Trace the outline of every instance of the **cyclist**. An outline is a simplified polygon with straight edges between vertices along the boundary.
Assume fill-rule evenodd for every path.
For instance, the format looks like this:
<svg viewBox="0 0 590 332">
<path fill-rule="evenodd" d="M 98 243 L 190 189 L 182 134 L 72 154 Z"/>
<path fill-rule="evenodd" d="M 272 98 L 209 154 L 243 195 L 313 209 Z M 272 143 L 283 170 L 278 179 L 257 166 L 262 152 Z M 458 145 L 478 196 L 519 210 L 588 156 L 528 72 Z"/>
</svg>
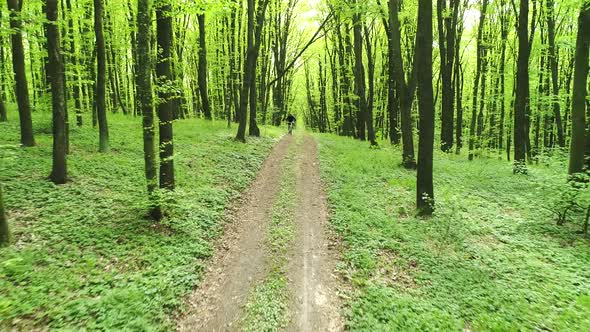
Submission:
<svg viewBox="0 0 590 332">
<path fill-rule="evenodd" d="M 296 118 L 291 114 L 289 114 L 286 119 L 288 126 L 288 132 L 291 136 L 292 135 L 292 131 L 295 123 L 296 122 Z"/>
</svg>

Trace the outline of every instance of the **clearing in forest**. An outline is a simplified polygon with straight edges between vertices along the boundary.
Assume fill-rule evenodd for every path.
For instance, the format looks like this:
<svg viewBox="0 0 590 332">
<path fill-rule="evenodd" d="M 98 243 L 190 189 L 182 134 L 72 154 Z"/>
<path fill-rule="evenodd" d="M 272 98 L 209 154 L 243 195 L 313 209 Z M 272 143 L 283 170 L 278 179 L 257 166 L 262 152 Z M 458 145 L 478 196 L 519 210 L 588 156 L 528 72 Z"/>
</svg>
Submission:
<svg viewBox="0 0 590 332">
<path fill-rule="evenodd" d="M 309 136 L 299 137 L 287 136 L 277 146 L 270 155 L 252 186 L 245 192 L 241 201 L 228 210 L 228 226 L 203 281 L 189 299 L 189 311 L 180 319 L 178 327 L 181 331 L 201 330 L 208 331 L 286 329 L 296 331 L 334 331 L 343 329 L 343 321 L 339 314 L 339 302 L 337 296 L 337 281 L 333 274 L 335 261 L 327 229 L 328 217 L 326 200 L 320 181 L 316 142 Z"/>
</svg>

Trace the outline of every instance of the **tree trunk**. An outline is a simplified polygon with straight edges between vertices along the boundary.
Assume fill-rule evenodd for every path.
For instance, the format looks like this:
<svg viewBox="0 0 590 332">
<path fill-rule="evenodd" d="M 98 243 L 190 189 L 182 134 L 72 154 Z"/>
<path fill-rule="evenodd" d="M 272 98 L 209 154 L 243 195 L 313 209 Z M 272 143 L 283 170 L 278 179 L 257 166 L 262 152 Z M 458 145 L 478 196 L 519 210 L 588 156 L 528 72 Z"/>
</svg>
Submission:
<svg viewBox="0 0 590 332">
<path fill-rule="evenodd" d="M 528 26 L 529 0 L 520 0 L 520 10 L 518 22 L 518 56 L 514 118 L 514 173 L 526 173 L 527 128 L 527 121 L 526 117 L 529 100 L 529 72 L 528 68 L 530 52 L 528 37 Z"/>
<path fill-rule="evenodd" d="M 565 148 L 565 141 L 560 106 L 558 98 L 559 98 L 559 86 L 558 65 L 558 61 L 555 43 L 555 28 L 554 5 L 554 0 L 547 0 L 546 4 L 547 12 L 546 14 L 547 18 L 548 31 L 549 53 L 549 59 L 551 70 L 553 94 L 553 110 L 555 118 L 555 123 L 557 127 L 558 144 L 561 148 Z"/>
<path fill-rule="evenodd" d="M 8 121 L 7 115 L 7 111 L 5 105 L 5 100 L 6 96 L 5 91 L 5 86 L 4 63 L 4 39 L 2 35 L 0 35 L 0 122 L 4 122 Z M 2 14 L 2 10 L 0 10 L 0 22 L 3 19 Z"/>
<path fill-rule="evenodd" d="M 446 6 L 447 0 L 437 0 L 437 11 L 439 38 L 439 47 L 441 59 L 441 65 L 440 72 L 442 87 L 441 135 L 441 150 L 444 152 L 450 152 L 453 146 L 454 106 L 454 97 L 453 72 L 455 52 L 455 45 L 459 7 L 460 0 L 450 0 L 449 9 L 452 10 L 452 15 L 448 15 Z"/>
<path fill-rule="evenodd" d="M 369 33 L 367 27 L 364 27 L 365 33 L 365 38 L 367 54 L 368 70 L 368 82 L 369 90 L 367 99 L 366 120 L 368 139 L 372 146 L 377 146 L 376 136 L 375 131 L 373 119 L 373 113 L 375 93 L 374 91 L 375 89 L 375 60 L 373 54 L 373 50 Z"/>
<path fill-rule="evenodd" d="M 19 114 L 21 134 L 21 144 L 26 147 L 30 147 L 35 145 L 33 130 L 30 104 L 29 99 L 29 93 L 25 65 L 25 57 L 23 44 L 21 12 L 23 0 L 8 0 L 8 9 L 11 11 L 10 16 L 10 26 L 13 31 L 11 35 L 12 49 L 12 56 L 14 75 L 16 86 L 16 91 Z"/>
<path fill-rule="evenodd" d="M 137 51 L 135 61 L 137 87 L 136 86 L 138 112 L 142 114 L 144 157 L 148 196 L 151 204 L 149 213 L 151 218 L 155 220 L 160 220 L 162 216 L 161 209 L 158 201 L 154 194 L 158 186 L 157 164 L 155 148 L 155 137 L 154 114 L 151 74 L 152 65 L 151 56 L 151 45 L 152 11 L 150 0 L 138 0 L 137 28 Z"/>
<path fill-rule="evenodd" d="M 0 247 L 6 246 L 10 243 L 11 237 L 9 229 L 5 210 L 3 198 L 3 189 L 1 183 L 0 185 Z"/>
<path fill-rule="evenodd" d="M 102 14 L 103 10 L 102 5 L 102 0 L 94 0 L 94 27 L 96 39 L 96 57 L 97 61 L 96 88 L 95 97 L 97 117 L 99 129 L 99 152 L 107 152 L 109 149 L 109 136 L 107 119 L 106 100 L 106 52 L 103 31 L 103 25 Z"/>
<path fill-rule="evenodd" d="M 420 135 L 418 147 L 417 182 L 417 206 L 418 210 L 421 215 L 431 215 L 434 208 L 433 175 L 433 157 L 435 116 L 433 100 L 433 92 L 432 81 L 433 77 L 432 60 L 433 31 L 432 16 L 432 4 L 430 0 L 419 0 L 418 17 L 418 23 L 416 41 L 415 62 L 420 64 L 417 68 L 416 72 L 418 84 L 417 94 L 418 96 L 419 116 L 420 120 L 419 125 Z"/>
<path fill-rule="evenodd" d="M 415 85 L 414 68 L 410 77 L 409 82 L 406 82 L 406 76 L 403 64 L 403 59 L 401 47 L 401 34 L 399 18 L 398 16 L 399 4 L 398 0 L 389 0 L 389 6 L 390 26 L 393 44 L 394 60 L 394 75 L 396 80 L 395 85 L 397 91 L 397 95 L 400 101 L 402 137 L 403 147 L 402 163 L 405 168 L 412 169 L 416 167 L 416 163 L 414 153 L 412 115 L 412 103 L 414 96 Z"/>
<path fill-rule="evenodd" d="M 353 0 L 354 11 L 353 20 L 354 59 L 355 63 L 354 67 L 355 87 L 355 93 L 357 98 L 356 102 L 357 106 L 357 136 L 359 139 L 364 141 L 366 138 L 365 134 L 366 130 L 367 110 L 367 106 L 365 80 L 365 71 L 363 63 L 363 53 L 362 26 L 360 10 L 357 5 L 357 1 Z"/>
<path fill-rule="evenodd" d="M 208 92 L 207 75 L 207 60 L 206 37 L 205 14 L 199 14 L 197 16 L 199 28 L 199 53 L 198 76 L 198 81 L 199 89 L 203 111 L 204 115 L 206 119 L 211 120 L 212 118 L 211 110 L 209 102 Z"/>
<path fill-rule="evenodd" d="M 236 137 L 237 141 L 245 142 L 245 137 L 247 121 L 247 113 L 249 94 L 252 82 L 252 74 L 251 69 L 254 65 L 254 28 L 255 0 L 247 0 L 247 44 L 246 59 L 244 63 L 243 80 L 241 90 L 239 107 L 237 111 L 238 125 L 238 129 Z"/>
<path fill-rule="evenodd" d="M 46 25 L 47 36 L 48 66 L 49 72 L 46 74 L 51 84 L 52 99 L 53 129 L 53 156 L 52 171 L 50 175 L 51 181 L 56 184 L 64 184 L 67 180 L 67 160 L 66 158 L 67 150 L 65 98 L 64 65 L 62 61 L 59 26 L 57 25 L 58 15 L 58 7 L 57 0 L 46 0 L 46 17 L 48 21 Z"/>
<path fill-rule="evenodd" d="M 485 47 L 483 39 L 483 34 L 485 23 L 487 8 L 489 0 L 483 0 L 480 16 L 477 39 L 477 54 L 476 71 L 474 80 L 472 108 L 469 132 L 469 154 L 468 159 L 473 161 L 476 136 L 477 110 L 479 87 L 483 64 L 483 58 L 485 54 Z"/>
<path fill-rule="evenodd" d="M 70 59 L 71 65 L 73 69 L 74 73 L 74 79 L 75 83 L 73 86 L 73 93 L 75 106 L 76 120 L 77 126 L 80 127 L 83 125 L 81 96 L 80 95 L 82 88 L 80 81 L 80 76 L 78 68 L 78 57 L 76 52 L 75 35 L 74 22 L 74 18 L 72 13 L 72 9 L 71 0 L 66 0 L 66 5 L 69 12 L 68 27 L 68 31 L 70 35 L 69 45 Z"/>
<path fill-rule="evenodd" d="M 158 105 L 159 129 L 160 172 L 160 188 L 170 190 L 174 190 L 175 185 L 173 131 L 174 107 L 173 93 L 170 89 L 164 90 L 163 87 L 170 87 L 173 83 L 172 64 L 172 38 L 173 30 L 172 26 L 171 7 L 169 3 L 164 2 L 157 7 L 156 12 L 157 29 L 158 59 L 156 67 L 156 75 L 158 79 L 158 97 L 160 101 Z"/>
<path fill-rule="evenodd" d="M 588 140 L 590 140 L 590 132 L 587 128 L 586 109 L 586 105 L 587 83 L 589 71 L 589 61 L 590 35 L 587 31 L 590 31 L 590 4 L 585 4 L 580 13 L 578 21 L 578 30 L 576 46 L 574 80 L 573 78 L 572 117 L 572 131 L 569 166 L 569 174 L 579 173 L 583 171 L 585 166 L 585 158 L 589 157 L 587 149 Z"/>
</svg>

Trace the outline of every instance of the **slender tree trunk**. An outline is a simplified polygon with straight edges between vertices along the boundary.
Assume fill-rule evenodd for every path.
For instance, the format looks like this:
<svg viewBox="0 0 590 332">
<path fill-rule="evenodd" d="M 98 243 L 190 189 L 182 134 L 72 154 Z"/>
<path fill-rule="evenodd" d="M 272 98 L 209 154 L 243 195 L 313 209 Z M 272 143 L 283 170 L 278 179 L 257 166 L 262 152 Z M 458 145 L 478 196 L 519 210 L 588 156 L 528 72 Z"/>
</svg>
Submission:
<svg viewBox="0 0 590 332">
<path fill-rule="evenodd" d="M 74 77 L 75 84 L 73 86 L 73 92 L 75 108 L 77 126 L 80 127 L 83 125 L 81 96 L 80 95 L 82 88 L 79 77 L 80 75 L 78 68 L 78 58 L 76 50 L 75 38 L 74 19 L 73 15 L 72 10 L 71 0 L 66 0 L 66 6 L 69 13 L 68 25 L 69 41 L 69 47 L 70 57 L 69 57 L 74 73 L 73 77 Z"/>
<path fill-rule="evenodd" d="M 7 115 L 7 111 L 5 105 L 5 100 L 6 96 L 5 91 L 5 84 L 4 61 L 4 36 L 0 35 L 0 122 L 4 122 L 8 121 Z M 0 22 L 2 21 L 3 17 L 1 9 L 0 12 Z"/>
<path fill-rule="evenodd" d="M 576 47 L 574 77 L 573 81 L 572 114 L 572 131 L 569 166 L 569 174 L 582 172 L 584 168 L 589 166 L 587 160 L 585 166 L 585 158 L 590 158 L 590 151 L 587 149 L 590 138 L 590 131 L 587 127 L 586 110 L 586 98 L 587 92 L 589 68 L 590 34 L 590 4 L 586 3 L 581 10 L 578 21 L 578 30 Z"/>
<path fill-rule="evenodd" d="M 243 81 L 241 89 L 239 107 L 237 111 L 238 125 L 238 129 L 236 137 L 236 140 L 245 142 L 245 137 L 247 121 L 247 113 L 249 94 L 252 82 L 251 75 L 252 77 L 251 69 L 254 65 L 254 28 L 255 0 L 248 0 L 247 3 L 247 44 L 246 59 L 244 62 L 244 70 Z"/>
<path fill-rule="evenodd" d="M 546 15 L 547 19 L 549 50 L 549 59 L 551 70 L 553 94 L 553 110 L 555 118 L 555 123 L 557 127 L 558 145 L 563 148 L 565 147 L 565 141 L 560 106 L 558 98 L 559 98 L 559 86 L 558 65 L 558 61 L 555 43 L 555 28 L 554 5 L 554 0 L 547 0 L 546 5 L 547 11 Z"/>
<path fill-rule="evenodd" d="M 477 58 L 476 71 L 474 81 L 473 94 L 472 111 L 469 132 L 469 154 L 468 159 L 473 161 L 476 136 L 477 111 L 479 88 L 483 63 L 483 58 L 485 54 L 485 47 L 483 39 L 483 31 L 484 31 L 488 0 L 483 0 L 482 7 L 480 13 L 480 18 L 477 39 Z"/>
<path fill-rule="evenodd" d="M 526 173 L 527 128 L 527 121 L 526 117 L 529 100 L 529 70 L 528 70 L 530 51 L 528 37 L 528 26 L 529 4 L 529 0 L 520 0 L 520 10 L 518 24 L 518 56 L 516 90 L 514 118 L 514 161 L 515 165 L 514 170 L 515 173 Z"/>
<path fill-rule="evenodd" d="M 394 56 L 394 75 L 396 79 L 395 86 L 397 90 L 397 95 L 400 101 L 402 137 L 403 147 L 402 163 L 405 168 L 412 169 L 416 167 L 416 163 L 414 153 L 412 116 L 412 105 L 415 89 L 415 85 L 414 68 L 410 76 L 409 82 L 406 82 L 401 45 L 401 34 L 399 18 L 398 16 L 399 4 L 398 0 L 389 0 L 390 29 L 392 30 L 392 36 Z"/>
<path fill-rule="evenodd" d="M 357 1 L 353 0 L 354 11 L 353 20 L 354 58 L 355 63 L 354 67 L 355 87 L 355 92 L 357 99 L 357 137 L 364 141 L 366 138 L 365 134 L 366 130 L 367 110 L 367 106 L 365 80 L 365 71 L 363 63 L 363 53 L 362 26 L 360 10 L 357 6 Z"/>
<path fill-rule="evenodd" d="M 367 99 L 366 120 L 368 139 L 372 146 L 377 146 L 376 136 L 375 131 L 373 119 L 373 113 L 375 94 L 374 89 L 375 91 L 375 60 L 373 54 L 373 49 L 371 45 L 370 35 L 366 26 L 364 27 L 365 33 L 365 41 L 367 53 L 368 75 L 368 82 L 369 90 Z"/>
<path fill-rule="evenodd" d="M 94 0 L 94 27 L 96 39 L 96 55 L 97 63 L 96 86 L 95 96 L 97 117 L 99 129 L 99 152 L 107 152 L 109 149 L 109 136 L 106 105 L 106 52 L 103 31 L 103 24 L 102 13 L 103 11 L 102 0 Z"/>
<path fill-rule="evenodd" d="M 21 144 L 26 147 L 30 147 L 35 145 L 33 130 L 30 104 L 29 99 L 29 93 L 25 65 L 25 58 L 22 33 L 21 8 L 22 10 L 23 0 L 8 0 L 8 9 L 11 11 L 10 16 L 10 26 L 13 31 L 11 35 L 12 47 L 12 57 L 17 99 L 19 114 L 21 134 Z"/>
<path fill-rule="evenodd" d="M 207 77 L 207 58 L 206 37 L 205 14 L 199 14 L 197 16 L 199 28 L 199 53 L 198 76 L 198 81 L 199 89 L 203 111 L 205 118 L 209 120 L 212 119 L 211 108 L 209 102 L 208 90 Z"/>
<path fill-rule="evenodd" d="M 440 73 L 442 84 L 442 99 L 441 122 L 441 150 L 444 152 L 451 152 L 453 144 L 454 108 L 454 86 L 452 82 L 455 52 L 455 45 L 459 7 L 459 0 L 450 0 L 449 9 L 452 10 L 452 15 L 448 15 L 446 6 L 447 0 L 437 0 L 437 11 L 439 38 L 439 48 L 441 59 L 441 64 Z"/>
<path fill-rule="evenodd" d="M 501 27 L 502 33 L 500 66 L 499 70 L 500 76 L 500 94 L 501 94 L 499 102 L 501 103 L 500 110 L 500 120 L 498 134 L 498 147 L 501 152 L 504 146 L 504 135 L 505 113 L 506 104 L 505 87 L 505 76 L 506 54 L 508 32 L 508 28 L 507 15 L 503 12 L 501 15 Z M 502 0 L 501 5 L 502 10 L 504 11 L 505 5 L 505 0 Z"/>
<path fill-rule="evenodd" d="M 6 246 L 10 243 L 11 239 L 11 235 L 10 233 L 6 215 L 4 203 L 3 198 L 3 189 L 1 183 L 0 185 L 0 247 Z"/>
<path fill-rule="evenodd" d="M 135 59 L 136 63 L 137 99 L 138 112 L 142 114 L 144 157 L 148 196 L 151 204 L 149 213 L 151 218 L 155 220 L 160 220 L 162 216 L 160 205 L 155 194 L 158 184 L 157 164 L 155 146 L 154 104 L 153 106 L 151 73 L 152 65 L 151 41 L 152 15 L 151 0 L 138 0 L 137 28 L 137 51 Z"/>
<path fill-rule="evenodd" d="M 432 17 L 432 4 L 431 0 L 419 0 L 418 9 L 418 23 L 416 39 L 416 48 L 415 61 L 420 64 L 417 68 L 416 72 L 418 84 L 417 92 L 418 96 L 419 116 L 420 120 L 419 125 L 420 135 L 418 149 L 417 180 L 417 207 L 421 215 L 431 215 L 433 211 L 434 207 L 433 174 L 433 157 L 435 116 L 433 100 L 433 93 L 432 80 L 433 76 L 432 61 L 433 30 Z"/>
<path fill-rule="evenodd" d="M 160 188 L 170 190 L 174 190 L 175 186 L 173 133 L 174 103 L 173 94 L 170 90 L 165 91 L 161 88 L 172 86 L 173 82 L 172 63 L 172 37 L 173 33 L 171 11 L 171 5 L 166 2 L 162 2 L 156 9 L 158 56 L 158 60 L 156 66 L 156 74 L 160 88 L 158 91 L 158 97 L 160 101 L 158 105 L 159 131 L 160 171 Z"/>
<path fill-rule="evenodd" d="M 45 5 L 47 22 L 46 26 L 47 36 L 48 65 L 47 67 L 50 71 L 46 74 L 51 84 L 52 99 L 53 127 L 53 156 L 52 171 L 50 175 L 51 181 L 56 184 L 64 184 L 67 180 L 67 146 L 66 125 L 64 68 L 63 59 L 61 52 L 59 26 L 57 25 L 58 15 L 58 5 L 57 0 L 46 0 Z"/>
</svg>

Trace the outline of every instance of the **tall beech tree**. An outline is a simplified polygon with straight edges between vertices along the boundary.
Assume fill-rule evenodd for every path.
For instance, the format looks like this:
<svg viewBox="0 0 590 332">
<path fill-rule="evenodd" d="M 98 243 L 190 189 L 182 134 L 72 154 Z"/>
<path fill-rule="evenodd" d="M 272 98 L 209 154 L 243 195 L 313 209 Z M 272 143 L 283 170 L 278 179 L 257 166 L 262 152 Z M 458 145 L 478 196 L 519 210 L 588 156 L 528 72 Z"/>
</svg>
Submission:
<svg viewBox="0 0 590 332">
<path fill-rule="evenodd" d="M 46 24 L 47 38 L 48 64 L 46 68 L 50 71 L 46 74 L 51 84 L 53 124 L 53 158 L 52 171 L 50 175 L 50 180 L 56 184 L 64 184 L 67 180 L 67 128 L 64 71 L 63 57 L 61 50 L 60 29 L 58 25 L 58 0 L 46 0 L 45 4 L 46 16 L 48 23 Z"/>
<path fill-rule="evenodd" d="M 207 72 L 207 58 L 206 35 L 206 26 L 205 13 L 197 14 L 197 18 L 199 27 L 199 54 L 198 75 L 198 79 L 199 91 L 201 98 L 201 104 L 205 118 L 210 119 L 212 118 L 211 109 L 209 101 L 208 91 Z"/>
<path fill-rule="evenodd" d="M 428 215 L 432 214 L 434 207 L 433 172 L 433 161 L 434 139 L 435 116 L 433 90 L 432 82 L 433 74 L 432 46 L 433 44 L 433 25 L 432 4 L 430 0 L 419 0 L 417 33 L 416 36 L 416 42 L 415 61 L 420 64 L 416 69 L 416 74 L 418 82 L 417 90 L 419 114 L 419 130 L 420 134 L 418 148 L 417 181 L 417 207 L 421 215 Z"/>
<path fill-rule="evenodd" d="M 12 30 L 11 36 L 13 69 L 14 73 L 14 78 L 16 85 L 16 94 L 18 107 L 21 132 L 21 144 L 26 147 L 30 147 L 35 145 L 29 96 L 29 86 L 27 80 L 25 61 L 25 51 L 23 43 L 22 22 L 21 12 L 23 5 L 23 0 L 7 0 L 10 13 L 10 26 Z"/>
<path fill-rule="evenodd" d="M 271 0 L 248 0 L 247 5 L 247 38 L 246 59 L 244 62 L 244 68 L 243 81 L 241 89 L 239 108 L 237 112 L 239 124 L 236 139 L 245 143 L 245 136 L 248 113 L 248 104 L 250 107 L 249 135 L 254 136 L 260 136 L 260 131 L 257 125 L 256 116 L 256 95 L 256 66 L 261 43 L 262 30 L 264 27 L 266 8 Z"/>
<path fill-rule="evenodd" d="M 590 43 L 590 8 L 590 2 L 586 2 L 581 9 L 578 20 L 578 29 L 576 45 L 572 105 L 572 127 L 569 166 L 569 174 L 580 173 L 586 168 L 590 170 L 590 130 L 587 121 L 587 114 L 590 109 L 587 104 L 588 81 L 589 67 Z"/>
<path fill-rule="evenodd" d="M 97 65 L 96 67 L 95 98 L 95 107 L 99 129 L 99 152 L 107 152 L 109 149 L 109 135 L 106 104 L 106 76 L 107 72 L 105 40 L 103 30 L 103 0 L 94 0 L 94 23 L 96 60 Z"/>
<path fill-rule="evenodd" d="M 353 28 L 354 50 L 354 71 L 356 102 L 358 115 L 357 116 L 357 137 L 362 140 L 366 140 L 366 129 L 369 124 L 367 104 L 365 76 L 365 69 L 363 63 L 363 41 L 361 8 L 356 0 L 352 0 L 353 13 Z M 376 145 L 374 138 L 371 141 L 371 145 Z"/>
<path fill-rule="evenodd" d="M 469 129 L 469 160 L 473 160 L 475 154 L 476 134 L 477 112 L 479 92 L 479 88 L 483 69 L 484 59 L 486 52 L 485 48 L 484 33 L 486 17 L 489 0 L 482 0 L 482 5 L 480 9 L 480 17 L 477 36 L 477 52 L 476 69 L 473 86 L 473 96 L 471 117 Z M 481 90 L 486 90 L 484 85 L 483 89 Z M 484 101 L 482 100 L 482 106 Z M 529 0 L 522 0 L 527 1 Z"/>
<path fill-rule="evenodd" d="M 440 71 L 442 90 L 441 129 L 441 149 L 445 152 L 450 152 L 453 146 L 454 128 L 454 107 L 455 87 L 453 83 L 453 70 L 455 66 L 455 46 L 458 22 L 460 0 L 437 0 L 437 16 L 439 40 L 438 40 L 440 55 Z"/>
<path fill-rule="evenodd" d="M 559 90 L 558 55 L 556 45 L 556 34 L 555 11 L 554 7 L 555 5 L 554 0 L 546 0 L 546 10 L 545 14 L 547 21 L 547 28 L 549 48 L 548 53 L 551 73 L 553 108 L 553 113 L 554 113 L 558 144 L 561 148 L 565 147 L 565 141 L 563 124 L 559 99 Z"/>
<path fill-rule="evenodd" d="M 174 190 L 175 186 L 174 161 L 173 124 L 174 116 L 174 104 L 172 87 L 174 86 L 174 82 L 172 70 L 172 50 L 173 29 L 172 6 L 169 0 L 158 0 L 156 9 L 157 35 L 157 46 L 158 44 L 156 71 L 158 90 L 158 97 L 159 139 L 160 163 L 160 188 L 170 190 Z"/>
<path fill-rule="evenodd" d="M 402 163 L 404 167 L 411 169 L 416 167 L 413 139 L 412 107 L 416 86 L 416 80 L 414 71 L 414 67 L 410 69 L 411 73 L 406 79 L 406 71 L 404 67 L 404 58 L 402 54 L 401 41 L 401 29 L 399 19 L 399 10 L 400 8 L 398 0 L 389 0 L 389 24 L 391 31 L 392 46 L 389 51 L 393 53 L 393 66 L 395 81 L 396 95 L 399 100 L 401 119 L 402 143 L 403 146 Z"/>
<path fill-rule="evenodd" d="M 4 37 L 0 33 L 0 122 L 8 122 L 7 112 L 5 104 L 5 84 L 4 61 Z M 2 21 L 3 17 L 2 11 L 0 9 L 0 22 Z"/>
<path fill-rule="evenodd" d="M 162 219 L 162 212 L 158 201 L 155 192 L 158 187 L 157 158 L 155 147 L 155 137 L 154 108 L 152 90 L 152 80 L 151 76 L 152 70 L 151 30 L 152 26 L 152 0 L 139 0 L 137 14 L 137 50 L 136 55 L 137 85 L 136 90 L 138 111 L 142 114 L 144 158 L 145 166 L 145 175 L 147 183 L 147 190 L 151 205 L 149 213 L 152 219 L 157 220 Z"/>
<path fill-rule="evenodd" d="M 3 197 L 3 191 L 2 184 L 0 184 L 0 248 L 9 244 L 11 239 L 11 236 L 6 215 Z"/>
<path fill-rule="evenodd" d="M 518 42 L 518 58 L 516 80 L 516 90 L 514 112 L 514 173 L 526 173 L 527 131 L 527 109 L 529 106 L 530 93 L 529 88 L 529 64 L 530 48 L 528 31 L 529 13 L 529 0 L 520 0 L 520 10 L 518 16 L 518 24 L 517 28 Z"/>
</svg>

